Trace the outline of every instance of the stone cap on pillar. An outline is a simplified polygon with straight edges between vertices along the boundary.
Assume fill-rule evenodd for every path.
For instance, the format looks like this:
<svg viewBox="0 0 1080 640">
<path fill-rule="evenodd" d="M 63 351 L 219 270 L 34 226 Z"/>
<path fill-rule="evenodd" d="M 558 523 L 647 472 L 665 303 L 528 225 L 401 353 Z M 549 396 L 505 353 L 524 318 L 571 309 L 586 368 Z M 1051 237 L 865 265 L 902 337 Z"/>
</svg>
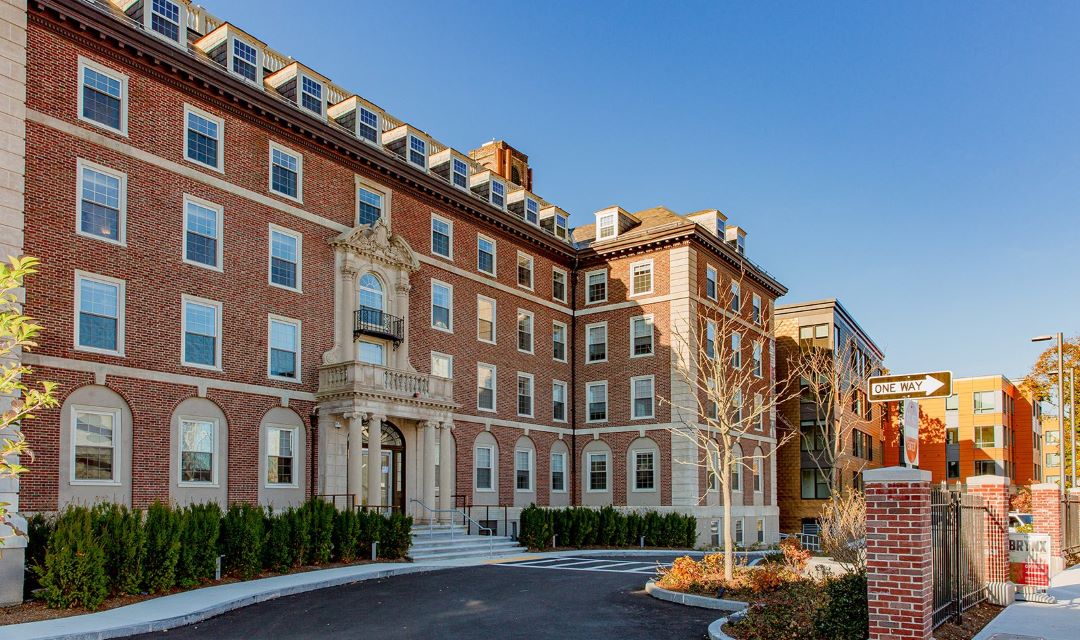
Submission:
<svg viewBox="0 0 1080 640">
<path fill-rule="evenodd" d="M 914 482 L 931 482 L 932 475 L 929 471 L 905 467 L 898 467 L 897 466 L 865 470 L 863 474 L 864 483 Z"/>
<path fill-rule="evenodd" d="M 965 483 L 970 486 L 989 485 L 1003 485 L 1008 486 L 1010 483 L 1010 479 L 1006 477 L 996 475 L 989 474 L 985 475 L 972 476 L 966 479 Z"/>
<path fill-rule="evenodd" d="M 1038 483 L 1030 486 L 1030 490 L 1033 492 L 1036 491 L 1050 491 L 1061 492 L 1061 487 L 1056 483 Z"/>
</svg>

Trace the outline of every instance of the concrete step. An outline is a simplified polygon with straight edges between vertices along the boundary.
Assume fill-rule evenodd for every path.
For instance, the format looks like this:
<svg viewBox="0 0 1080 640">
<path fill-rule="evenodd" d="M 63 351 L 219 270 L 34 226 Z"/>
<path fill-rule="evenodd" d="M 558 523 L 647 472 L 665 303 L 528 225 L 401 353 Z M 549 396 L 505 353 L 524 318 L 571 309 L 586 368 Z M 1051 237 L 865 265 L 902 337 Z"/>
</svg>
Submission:
<svg viewBox="0 0 1080 640">
<path fill-rule="evenodd" d="M 448 538 L 424 539 L 413 539 L 412 549 L 431 549 L 448 548 L 481 547 L 494 546 L 510 544 L 516 546 L 517 542 L 510 538 L 504 537 L 472 536 L 458 536 L 453 539 Z"/>
<path fill-rule="evenodd" d="M 511 538 L 473 535 L 457 535 L 452 539 L 448 536 L 424 536 L 413 534 L 413 547 L 409 555 L 416 561 L 429 560 L 438 560 L 509 555 L 522 553 L 527 550 Z"/>
<path fill-rule="evenodd" d="M 456 551 L 452 550 L 442 551 L 436 554 L 410 554 L 413 560 L 417 562 L 439 560 L 446 560 L 470 558 L 492 558 L 519 555 L 527 552 L 526 548 L 518 546 L 512 546 L 502 547 L 496 546 L 490 551 L 486 548 L 460 550 Z"/>
</svg>

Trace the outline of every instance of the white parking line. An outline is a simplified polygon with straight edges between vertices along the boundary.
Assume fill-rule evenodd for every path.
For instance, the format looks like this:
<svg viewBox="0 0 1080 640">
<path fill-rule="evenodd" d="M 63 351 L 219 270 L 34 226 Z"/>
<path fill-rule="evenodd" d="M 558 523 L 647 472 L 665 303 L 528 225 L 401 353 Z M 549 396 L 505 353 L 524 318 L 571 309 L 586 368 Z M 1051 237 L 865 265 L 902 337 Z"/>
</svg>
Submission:
<svg viewBox="0 0 1080 640">
<path fill-rule="evenodd" d="M 630 573 L 642 575 L 650 575 L 655 573 L 657 568 L 657 562 L 629 561 L 618 561 L 599 559 L 579 559 L 570 557 L 562 558 L 548 558 L 530 561 L 501 563 L 494 566 L 575 571 L 607 572 L 616 573 Z"/>
</svg>

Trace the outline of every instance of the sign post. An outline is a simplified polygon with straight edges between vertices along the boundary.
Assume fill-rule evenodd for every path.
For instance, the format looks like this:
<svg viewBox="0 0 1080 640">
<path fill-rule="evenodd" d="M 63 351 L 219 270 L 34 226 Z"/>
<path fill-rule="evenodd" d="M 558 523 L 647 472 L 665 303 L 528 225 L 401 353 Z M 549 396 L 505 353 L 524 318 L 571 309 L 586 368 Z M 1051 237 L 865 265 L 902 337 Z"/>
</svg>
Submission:
<svg viewBox="0 0 1080 640">
<path fill-rule="evenodd" d="M 946 397 L 952 395 L 952 373 L 947 371 L 911 374 L 874 376 L 868 379 L 868 397 L 871 402 L 898 402 L 902 456 L 900 462 L 906 467 L 917 467 L 919 462 L 919 400 L 925 398 Z"/>
</svg>

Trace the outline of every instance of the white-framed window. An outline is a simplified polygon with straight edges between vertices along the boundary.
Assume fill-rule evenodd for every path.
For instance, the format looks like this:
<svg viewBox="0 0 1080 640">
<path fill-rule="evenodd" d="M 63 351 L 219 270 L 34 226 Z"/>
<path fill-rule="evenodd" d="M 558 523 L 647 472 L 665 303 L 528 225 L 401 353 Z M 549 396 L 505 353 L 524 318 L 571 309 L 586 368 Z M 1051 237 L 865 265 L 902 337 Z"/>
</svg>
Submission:
<svg viewBox="0 0 1080 640">
<path fill-rule="evenodd" d="M 432 328 L 449 333 L 453 333 L 453 285 L 432 279 L 431 284 L 431 324 Z"/>
<path fill-rule="evenodd" d="M 613 212 L 598 216 L 597 221 L 597 233 L 596 240 L 602 240 L 610 239 L 616 237 L 618 232 L 617 223 L 617 213 Z"/>
<path fill-rule="evenodd" d="M 79 119 L 97 126 L 105 128 L 121 135 L 127 136 L 128 88 L 128 77 L 122 74 L 81 56 L 78 62 L 80 85 L 78 97 L 78 115 Z"/>
<path fill-rule="evenodd" d="M 224 135 L 224 120 L 190 105 L 185 104 L 185 158 L 193 163 L 219 171 L 223 171 Z"/>
<path fill-rule="evenodd" d="M 257 86 L 261 86 L 261 72 L 262 66 L 259 61 L 260 54 L 256 48 L 239 38 L 233 37 L 230 52 L 231 63 L 229 68 L 233 74 Z"/>
<path fill-rule="evenodd" d="M 565 303 L 567 300 L 567 287 L 568 275 L 566 271 L 553 266 L 552 277 L 552 298 L 557 301 Z"/>
<path fill-rule="evenodd" d="M 731 335 L 732 365 L 736 369 L 741 368 L 742 360 L 741 338 L 741 334 L 737 332 L 733 332 Z"/>
<path fill-rule="evenodd" d="M 376 145 L 380 145 L 380 134 L 381 130 L 379 113 L 361 106 L 357 108 L 356 132 L 358 137 L 366 141 Z"/>
<path fill-rule="evenodd" d="M 496 207 L 505 210 L 505 200 L 506 188 L 504 183 L 499 180 L 492 179 L 490 183 L 489 198 L 490 203 Z"/>
<path fill-rule="evenodd" d="M 567 422 L 567 383 L 557 380 L 552 382 L 552 419 L 556 422 Z"/>
<path fill-rule="evenodd" d="M 80 271 L 75 271 L 75 316 L 74 341 L 76 350 L 124 356 L 125 323 L 125 281 Z"/>
<path fill-rule="evenodd" d="M 763 400 L 763 396 L 759 393 L 754 393 L 754 423 L 753 427 L 758 430 L 763 430 L 764 419 Z"/>
<path fill-rule="evenodd" d="M 997 405 L 998 391 L 977 391 L 973 393 L 973 401 L 974 413 L 992 413 L 997 412 Z"/>
<path fill-rule="evenodd" d="M 295 458 L 297 450 L 297 429 L 294 427 L 276 426 L 266 428 L 266 487 L 298 487 L 298 477 L 295 466 Z"/>
<path fill-rule="evenodd" d="M 184 219 L 183 262 L 219 271 L 223 271 L 223 208 L 219 205 L 185 194 L 184 201 Z"/>
<path fill-rule="evenodd" d="M 568 225 L 568 217 L 557 212 L 554 216 L 554 230 L 557 237 L 565 239 L 567 237 Z"/>
<path fill-rule="evenodd" d="M 586 363 L 599 363 L 607 361 L 607 322 L 591 324 L 586 325 Z"/>
<path fill-rule="evenodd" d="M 560 362 L 567 362 L 567 350 L 566 346 L 567 336 L 567 324 L 557 321 L 553 321 L 552 341 L 553 343 L 553 359 Z"/>
<path fill-rule="evenodd" d="M 517 255 L 517 285 L 526 289 L 532 290 L 534 285 L 534 260 L 532 256 L 519 251 Z"/>
<path fill-rule="evenodd" d="M 710 265 L 706 265 L 706 298 L 713 300 L 717 300 L 718 290 L 718 276 L 716 268 Z"/>
<path fill-rule="evenodd" d="M 453 226 L 452 221 L 432 213 L 431 226 L 431 254 L 451 260 L 453 259 Z"/>
<path fill-rule="evenodd" d="M 635 450 L 630 453 L 634 462 L 633 474 L 634 482 L 633 487 L 633 491 L 656 491 L 656 467 L 655 452 L 651 450 Z"/>
<path fill-rule="evenodd" d="M 384 194 L 382 192 L 365 185 L 357 185 L 357 222 L 359 226 L 371 225 L 383 217 L 385 202 Z"/>
<path fill-rule="evenodd" d="M 735 445 L 733 452 L 733 459 L 730 471 L 730 488 L 733 492 L 738 491 L 742 491 L 743 463 L 740 459 L 742 456 L 741 446 Z"/>
<path fill-rule="evenodd" d="M 71 409 L 71 453 L 70 480 L 71 484 L 120 484 L 119 472 L 122 422 L 120 409 L 76 406 Z"/>
<path fill-rule="evenodd" d="M 357 341 L 358 359 L 362 362 L 378 365 L 385 365 L 385 345 L 378 342 L 363 340 Z"/>
<path fill-rule="evenodd" d="M 87 161 L 80 159 L 77 161 L 78 183 L 78 234 L 96 239 L 121 245 L 126 244 L 126 211 L 127 175 Z"/>
<path fill-rule="evenodd" d="M 732 420 L 737 425 L 742 425 L 744 409 L 743 406 L 743 395 L 741 389 L 736 389 L 733 394 L 732 403 Z"/>
<path fill-rule="evenodd" d="M 221 316 L 222 306 L 220 302 L 183 295 L 182 300 L 182 365 L 217 370 L 221 369 Z"/>
<path fill-rule="evenodd" d="M 591 452 L 587 454 L 588 476 L 589 474 L 587 492 L 604 492 L 608 491 L 609 485 L 609 455 L 605 452 Z"/>
<path fill-rule="evenodd" d="M 630 295 L 635 296 L 644 295 L 653 293 L 653 259 L 632 263 L 630 269 L 631 291 Z"/>
<path fill-rule="evenodd" d="M 760 448 L 756 448 L 752 463 L 752 485 L 754 493 L 759 493 L 763 491 L 762 474 L 762 453 Z"/>
<path fill-rule="evenodd" d="M 738 313 L 741 311 L 741 294 L 739 282 L 733 281 L 731 283 L 731 311 Z"/>
<path fill-rule="evenodd" d="M 201 485 L 216 486 L 218 482 L 218 421 L 214 419 L 200 418 L 181 418 L 179 438 L 179 462 L 178 477 L 180 485 Z"/>
<path fill-rule="evenodd" d="M 603 302 L 607 300 L 607 270 L 600 270 L 586 273 L 586 304 L 591 304 Z"/>
<path fill-rule="evenodd" d="M 184 10 L 180 4 L 171 0 L 152 0 L 149 4 L 149 22 L 148 26 L 153 33 L 178 45 L 186 45 L 186 27 L 183 20 Z"/>
<path fill-rule="evenodd" d="M 715 360 L 716 356 L 717 341 L 717 327 L 715 321 L 711 320 L 706 320 L 705 345 L 705 354 L 708 359 Z"/>
<path fill-rule="evenodd" d="M 567 491 L 566 482 L 566 455 L 562 452 L 552 452 L 550 457 L 551 491 L 555 493 L 564 493 Z"/>
<path fill-rule="evenodd" d="M 756 293 L 752 295 L 752 322 L 756 324 L 761 322 L 762 318 L 762 301 L 760 296 Z"/>
<path fill-rule="evenodd" d="M 705 396 L 705 417 L 709 420 L 716 422 L 719 417 L 719 409 L 718 404 L 715 400 L 715 393 L 716 385 L 714 379 L 710 378 L 707 381 L 707 392 Z"/>
<path fill-rule="evenodd" d="M 494 491 L 494 449 L 490 446 L 477 446 L 474 453 L 475 467 L 475 491 Z"/>
<path fill-rule="evenodd" d="M 757 341 L 753 343 L 752 355 L 753 361 L 753 375 L 759 378 L 763 376 L 762 353 L 762 343 Z"/>
<path fill-rule="evenodd" d="M 322 83 L 304 74 L 299 75 L 300 102 L 300 106 L 317 115 L 322 116 L 324 111 L 324 88 Z"/>
<path fill-rule="evenodd" d="M 533 461 L 534 451 L 526 449 L 524 450 L 515 450 L 515 491 L 530 492 L 533 488 Z"/>
<path fill-rule="evenodd" d="M 270 285 L 299 292 L 302 288 L 302 234 L 271 224 L 269 228 L 269 252 L 268 279 Z"/>
<path fill-rule="evenodd" d="M 268 374 L 269 378 L 293 382 L 300 382 L 300 366 L 301 321 L 278 316 L 270 315 L 268 321 L 269 326 L 268 355 Z"/>
<path fill-rule="evenodd" d="M 654 416 L 654 375 L 643 376 L 633 377 L 630 380 L 631 394 L 631 419 L 652 419 Z"/>
<path fill-rule="evenodd" d="M 496 276 L 497 246 L 495 240 L 483 235 L 478 235 L 477 244 L 477 270 L 482 273 L 493 276 Z"/>
<path fill-rule="evenodd" d="M 470 172 L 469 165 L 464 161 L 455 157 L 452 160 L 452 173 L 451 177 L 453 185 L 464 190 L 469 190 L 469 176 Z"/>
<path fill-rule="evenodd" d="M 591 382 L 586 384 L 587 409 L 587 418 L 586 422 L 592 423 L 601 422 L 606 422 L 608 417 L 607 404 L 608 406 L 607 391 L 607 381 L 599 381 L 597 382 Z"/>
<path fill-rule="evenodd" d="M 496 330 L 497 304 L 496 300 L 482 295 L 477 295 L 477 339 L 482 342 L 494 344 L 497 342 L 497 335 Z"/>
<path fill-rule="evenodd" d="M 409 163 L 421 169 L 426 171 L 428 159 L 428 146 L 426 140 L 410 134 L 408 137 L 407 159 Z"/>
<path fill-rule="evenodd" d="M 721 467 L 721 462 L 719 453 L 710 454 L 711 459 L 711 466 L 707 472 L 707 491 L 718 491 L 720 488 L 720 478 L 719 474 Z"/>
<path fill-rule="evenodd" d="M 431 354 L 431 372 L 433 376 L 449 379 L 453 379 L 453 356 L 451 355 L 433 351 Z"/>
<path fill-rule="evenodd" d="M 270 192 L 298 201 L 302 201 L 302 177 L 303 159 L 302 155 L 271 141 L 269 149 L 270 164 L 269 181 Z"/>
<path fill-rule="evenodd" d="M 534 375 L 522 372 L 518 372 L 517 377 L 517 415 L 523 417 L 533 417 L 534 413 Z"/>
<path fill-rule="evenodd" d="M 534 353 L 534 325 L 535 317 L 533 313 L 522 309 L 518 309 L 517 318 L 518 351 L 530 354 Z"/>
<path fill-rule="evenodd" d="M 742 545 L 744 540 L 744 524 L 742 519 L 735 520 L 735 531 L 734 535 L 735 539 L 734 542 L 738 545 Z"/>
<path fill-rule="evenodd" d="M 525 218 L 526 222 L 535 226 L 539 226 L 539 202 L 533 198 L 525 197 Z"/>
<path fill-rule="evenodd" d="M 763 519 L 756 519 L 756 542 L 760 544 L 764 542 L 764 532 Z"/>
<path fill-rule="evenodd" d="M 631 318 L 630 324 L 631 342 L 631 350 L 630 357 L 641 357 L 654 355 L 654 327 L 652 315 L 645 315 Z"/>
<path fill-rule="evenodd" d="M 496 393 L 497 369 L 495 365 L 482 363 L 478 363 L 477 368 L 477 409 L 483 411 L 496 411 Z"/>
</svg>

